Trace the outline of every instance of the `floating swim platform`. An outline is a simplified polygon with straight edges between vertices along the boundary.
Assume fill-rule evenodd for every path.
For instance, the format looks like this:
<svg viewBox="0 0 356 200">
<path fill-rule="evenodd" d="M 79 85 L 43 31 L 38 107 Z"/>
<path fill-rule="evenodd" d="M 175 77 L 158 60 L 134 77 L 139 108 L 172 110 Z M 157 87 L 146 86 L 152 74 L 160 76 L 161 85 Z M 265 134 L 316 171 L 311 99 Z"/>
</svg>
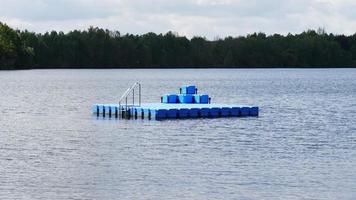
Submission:
<svg viewBox="0 0 356 200">
<path fill-rule="evenodd" d="M 125 93 L 118 104 L 94 104 L 92 109 L 94 114 L 99 117 L 134 119 L 153 119 L 157 120 L 174 119 L 183 119 L 206 118 L 240 117 L 259 117 L 259 107 L 251 105 L 225 104 L 211 104 L 211 98 L 206 94 L 198 94 L 198 89 L 194 86 L 182 86 L 180 89 L 180 94 L 168 94 L 161 97 L 161 103 L 141 103 L 141 87 L 138 83 L 139 87 L 139 103 L 135 105 L 135 93 L 133 93 L 132 104 L 128 104 L 128 97 L 131 92 L 125 92 Z M 122 99 L 125 99 L 125 104 L 122 104 Z M 135 87 L 131 87 L 131 89 Z"/>
<path fill-rule="evenodd" d="M 126 112 L 125 106 L 117 104 L 97 104 L 93 105 L 93 113 L 99 116 L 105 117 L 126 118 L 135 118 L 163 120 L 166 119 L 176 119 L 199 118 L 208 118 L 231 117 L 257 117 L 259 114 L 259 107 L 255 106 L 241 105 L 217 104 L 167 104 L 151 103 L 147 103 L 140 106 L 130 106 Z"/>
</svg>

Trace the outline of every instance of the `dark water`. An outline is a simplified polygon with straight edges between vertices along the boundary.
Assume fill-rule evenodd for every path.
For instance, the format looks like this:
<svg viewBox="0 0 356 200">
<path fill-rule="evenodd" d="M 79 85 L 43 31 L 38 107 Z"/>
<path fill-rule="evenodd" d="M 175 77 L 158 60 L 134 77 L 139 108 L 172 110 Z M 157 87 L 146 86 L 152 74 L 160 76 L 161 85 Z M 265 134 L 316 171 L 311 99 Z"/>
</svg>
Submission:
<svg viewBox="0 0 356 200">
<path fill-rule="evenodd" d="M 356 69 L 316 69 L 312 70 L 296 69 L 261 69 L 255 70 L 54 70 L 0 71 L 0 199 L 228 199 L 247 200 L 274 199 L 334 199 L 351 200 L 356 199 Z M 91 115 L 91 104 L 96 103 L 114 103 L 134 81 L 142 82 L 145 102 L 158 102 L 161 94 L 178 90 L 178 86 L 188 83 L 197 84 L 202 91 L 211 94 L 213 102 L 226 103 L 257 104 L 261 109 L 261 116 L 257 118 L 243 118 L 169 121 L 140 121 L 98 120 Z"/>
</svg>

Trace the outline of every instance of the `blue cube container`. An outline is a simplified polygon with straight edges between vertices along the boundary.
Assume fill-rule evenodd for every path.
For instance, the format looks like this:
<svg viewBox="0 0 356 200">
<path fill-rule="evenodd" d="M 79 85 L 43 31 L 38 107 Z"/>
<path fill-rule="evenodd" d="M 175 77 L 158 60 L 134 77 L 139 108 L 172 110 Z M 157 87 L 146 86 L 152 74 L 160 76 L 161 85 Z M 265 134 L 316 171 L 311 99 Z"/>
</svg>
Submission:
<svg viewBox="0 0 356 200">
<path fill-rule="evenodd" d="M 180 91 L 181 89 L 181 94 L 196 94 L 197 89 L 196 86 L 190 85 L 192 86 L 181 86 Z"/>
<path fill-rule="evenodd" d="M 162 98 L 162 103 L 169 103 L 169 95 L 167 94 L 168 95 L 163 95 Z"/>
<path fill-rule="evenodd" d="M 259 108 L 257 107 L 251 107 L 250 110 L 250 114 L 248 115 L 252 116 L 256 116 L 255 117 L 259 116 Z"/>
<path fill-rule="evenodd" d="M 130 108 L 130 111 L 129 109 L 131 116 L 134 116 L 136 111 L 136 109 L 134 108 Z"/>
<path fill-rule="evenodd" d="M 210 111 L 210 117 L 211 117 L 215 118 L 220 117 L 220 113 L 221 109 L 219 108 L 211 108 Z"/>
<path fill-rule="evenodd" d="M 137 112 L 137 115 L 140 117 L 144 116 L 143 111 L 143 109 L 141 108 L 135 108 L 135 112 Z"/>
<path fill-rule="evenodd" d="M 111 110 L 111 105 L 105 105 L 103 109 L 104 109 L 103 113 L 105 110 L 105 114 L 109 114 L 109 113 Z"/>
<path fill-rule="evenodd" d="M 234 117 L 236 117 L 240 116 L 240 108 L 238 107 L 232 107 L 230 111 L 230 115 Z"/>
<path fill-rule="evenodd" d="M 104 108 L 106 112 L 107 114 L 111 106 L 109 105 L 105 105 Z"/>
<path fill-rule="evenodd" d="M 145 118 L 147 118 L 151 115 L 152 118 L 151 111 L 150 109 L 145 109 L 147 108 L 143 109 L 143 114 Z"/>
<path fill-rule="evenodd" d="M 194 97 L 194 103 L 199 104 L 208 104 L 209 102 L 209 96 L 205 94 L 195 94 Z"/>
<path fill-rule="evenodd" d="M 242 107 L 240 110 L 240 116 L 245 117 L 249 116 L 250 112 L 250 108 L 248 107 Z"/>
<path fill-rule="evenodd" d="M 200 110 L 200 116 L 204 118 L 209 117 L 210 113 L 210 108 L 203 108 L 201 109 Z"/>
<path fill-rule="evenodd" d="M 189 110 L 189 117 L 194 118 L 195 118 L 199 117 L 200 111 L 200 109 L 198 108 L 192 108 L 190 109 Z"/>
<path fill-rule="evenodd" d="M 179 112 L 179 118 L 188 118 L 189 116 L 189 109 L 186 109 L 182 108 L 184 109 L 179 109 L 178 114 Z"/>
<path fill-rule="evenodd" d="M 179 103 L 188 104 L 194 103 L 193 102 L 193 95 L 187 94 L 183 94 L 179 95 Z"/>
<path fill-rule="evenodd" d="M 158 110 L 154 110 L 154 114 L 156 119 L 159 120 L 168 118 L 167 117 L 167 110 L 165 109 L 156 109 Z"/>
<path fill-rule="evenodd" d="M 201 104 L 208 104 L 209 102 L 209 95 L 205 94 L 195 94 L 194 97 L 194 103 Z"/>
<path fill-rule="evenodd" d="M 93 105 L 92 110 L 93 108 L 93 113 L 97 114 L 98 112 L 100 114 L 102 111 L 102 105 L 100 104 L 95 104 L 97 105 Z"/>
<path fill-rule="evenodd" d="M 228 117 L 232 114 L 230 114 L 231 112 L 231 108 L 227 107 L 223 107 L 222 109 L 221 107 L 221 116 L 224 117 Z"/>
<path fill-rule="evenodd" d="M 107 115 L 108 114 L 110 116 L 114 116 L 115 114 L 116 108 L 117 107 L 113 105 L 109 105 L 105 107 L 105 111 Z"/>
<path fill-rule="evenodd" d="M 162 103 L 169 103 L 167 104 L 177 103 L 178 101 L 178 95 L 174 94 L 168 94 L 163 96 Z"/>
<path fill-rule="evenodd" d="M 208 104 L 209 102 L 209 96 L 205 94 L 201 94 L 203 95 L 200 95 L 200 104 Z"/>
<path fill-rule="evenodd" d="M 119 112 L 119 110 L 118 106 L 112 105 L 111 108 L 112 113 L 115 114 L 116 111 Z"/>
<path fill-rule="evenodd" d="M 167 112 L 167 118 L 174 119 L 176 119 L 178 115 L 178 109 L 169 109 Z"/>
</svg>

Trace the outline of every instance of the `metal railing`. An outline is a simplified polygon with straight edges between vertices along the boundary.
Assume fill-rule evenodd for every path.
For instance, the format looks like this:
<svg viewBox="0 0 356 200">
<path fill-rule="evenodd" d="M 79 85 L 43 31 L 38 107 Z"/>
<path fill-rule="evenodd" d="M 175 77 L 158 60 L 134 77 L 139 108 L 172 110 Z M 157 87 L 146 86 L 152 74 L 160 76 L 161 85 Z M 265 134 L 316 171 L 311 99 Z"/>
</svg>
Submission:
<svg viewBox="0 0 356 200">
<path fill-rule="evenodd" d="M 128 117 L 129 115 L 129 108 L 132 107 L 136 106 L 135 102 L 135 95 L 136 95 L 135 91 L 138 87 L 138 104 L 137 106 L 141 106 L 141 84 L 137 82 L 131 86 L 131 87 L 126 90 L 119 100 L 119 104 L 120 116 L 124 116 Z M 128 104 L 129 99 L 128 101 L 129 96 L 132 92 L 132 104 Z M 123 113 L 124 111 L 124 115 Z"/>
</svg>

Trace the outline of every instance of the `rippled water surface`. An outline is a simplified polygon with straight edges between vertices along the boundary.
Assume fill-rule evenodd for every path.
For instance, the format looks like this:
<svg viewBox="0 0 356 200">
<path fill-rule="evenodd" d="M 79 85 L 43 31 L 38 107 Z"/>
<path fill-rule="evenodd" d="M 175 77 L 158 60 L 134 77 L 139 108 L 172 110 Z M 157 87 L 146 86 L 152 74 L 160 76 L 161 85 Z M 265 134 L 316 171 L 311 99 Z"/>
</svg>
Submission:
<svg viewBox="0 0 356 200">
<path fill-rule="evenodd" d="M 214 69 L 204 70 L 187 69 L 183 70 L 156 70 L 54 70 L 0 71 L 0 199 L 194 199 L 198 200 L 217 199 L 257 200 L 262 199 L 333 199 L 356 200 L 356 69 L 298 69 L 218 70 Z M 99 119 L 91 115 L 91 104 L 116 102 L 123 92 L 136 80 L 143 84 L 143 98 L 145 102 L 158 102 L 161 94 L 178 91 L 178 86 L 188 83 L 198 85 L 200 91 L 211 94 L 213 102 L 260 105 L 260 118 L 241 118 L 161 121 L 130 121 Z"/>
</svg>

